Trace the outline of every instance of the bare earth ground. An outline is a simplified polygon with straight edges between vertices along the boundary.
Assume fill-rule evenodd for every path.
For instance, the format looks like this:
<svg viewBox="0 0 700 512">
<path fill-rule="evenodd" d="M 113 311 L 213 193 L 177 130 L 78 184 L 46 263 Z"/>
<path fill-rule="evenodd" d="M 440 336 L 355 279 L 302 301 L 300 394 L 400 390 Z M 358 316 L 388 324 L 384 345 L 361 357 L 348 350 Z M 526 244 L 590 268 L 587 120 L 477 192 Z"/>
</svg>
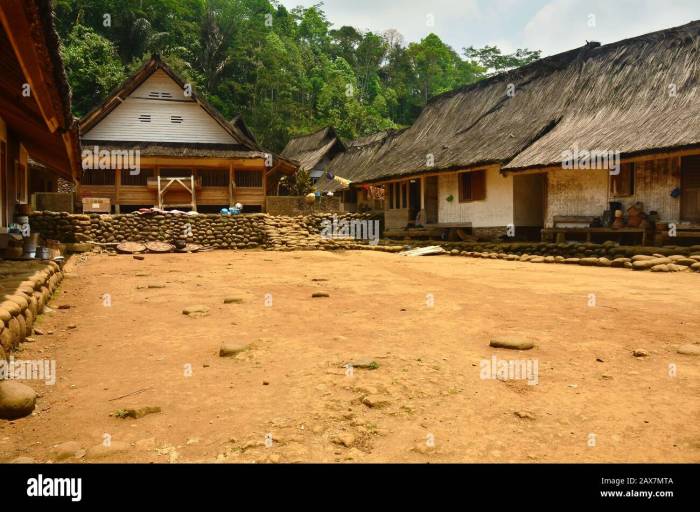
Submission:
<svg viewBox="0 0 700 512">
<path fill-rule="evenodd" d="M 43 315 L 37 325 L 56 334 L 35 337 L 16 357 L 26 359 L 56 358 L 59 381 L 53 386 L 30 382 L 41 395 L 34 416 L 12 422 L 0 421 L 0 462 L 26 456 L 42 461 L 58 460 L 53 446 L 73 440 L 89 453 L 67 461 L 191 462 L 304 461 L 464 461 L 473 462 L 532 461 L 700 461 L 700 357 L 676 354 L 678 345 L 699 341 L 700 279 L 697 275 L 640 273 L 622 270 L 448 257 L 409 258 L 376 252 L 249 252 L 149 255 L 142 262 L 127 256 L 90 255 L 85 261 L 72 260 L 53 305 L 68 304 L 72 307 Z M 538 359 L 540 383 L 480 379 L 480 361 L 495 355 L 501 359 Z M 488 347 L 490 338 L 534 340 L 536 348 L 521 352 Z M 232 358 L 218 357 L 220 343 L 234 340 L 252 342 L 252 349 Z M 119 409 L 159 406 L 163 411 L 134 420 L 109 416 Z M 357 369 L 348 377 L 342 363 L 359 358 L 374 359 L 378 369 Z M 192 318 L 181 314 L 184 307 L 201 303 L 211 308 L 207 316 Z M 372 409 L 360 401 L 367 394 L 384 396 L 388 405 Z M 243 304 L 223 304 L 225 296 L 243 296 Z M 111 436 L 112 448 L 99 450 L 105 434 Z M 649 350 L 649 357 L 633 357 L 633 349 Z M 328 291 L 329 298 L 310 298 L 313 291 Z M 112 307 L 103 306 L 104 293 L 111 295 Z M 587 306 L 591 292 L 596 296 L 597 307 Z M 144 392 L 114 401 L 109 400 L 147 388 Z M 162 284 L 164 288 L 136 289 L 147 284 Z M 434 307 L 427 307 L 426 294 L 433 294 Z M 272 306 L 265 306 L 265 294 L 271 294 Z"/>
</svg>

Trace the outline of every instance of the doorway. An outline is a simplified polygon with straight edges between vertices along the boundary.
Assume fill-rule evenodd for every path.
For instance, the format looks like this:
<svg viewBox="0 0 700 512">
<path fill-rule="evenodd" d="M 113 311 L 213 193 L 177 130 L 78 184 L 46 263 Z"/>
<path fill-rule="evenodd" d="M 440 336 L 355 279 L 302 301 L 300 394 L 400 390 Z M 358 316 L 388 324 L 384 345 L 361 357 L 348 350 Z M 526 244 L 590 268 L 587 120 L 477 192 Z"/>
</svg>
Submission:
<svg viewBox="0 0 700 512">
<path fill-rule="evenodd" d="M 695 156 L 681 157 L 681 220 L 689 222 L 700 222 L 700 155 Z"/>
<path fill-rule="evenodd" d="M 540 240 L 541 230 L 545 226 L 547 176 L 545 172 L 536 174 L 513 175 L 514 222 L 516 238 L 520 240 Z"/>
<path fill-rule="evenodd" d="M 421 209 L 421 186 L 420 179 L 413 179 L 409 181 L 409 221 L 415 221 L 417 216 Z"/>
<path fill-rule="evenodd" d="M 430 176 L 425 178 L 425 197 L 424 201 L 426 220 L 426 224 L 438 224 L 438 176 Z"/>
</svg>

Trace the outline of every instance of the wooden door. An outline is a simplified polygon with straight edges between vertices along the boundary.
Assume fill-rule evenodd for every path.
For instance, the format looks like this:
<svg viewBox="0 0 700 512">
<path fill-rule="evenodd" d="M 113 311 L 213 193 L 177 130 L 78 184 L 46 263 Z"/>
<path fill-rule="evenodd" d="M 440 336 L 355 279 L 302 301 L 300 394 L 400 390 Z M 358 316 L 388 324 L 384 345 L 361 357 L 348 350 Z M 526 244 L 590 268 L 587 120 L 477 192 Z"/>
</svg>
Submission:
<svg viewBox="0 0 700 512">
<path fill-rule="evenodd" d="M 692 222 L 700 222 L 700 155 L 696 156 L 683 157 L 681 160 L 681 220 Z"/>
<path fill-rule="evenodd" d="M 433 224 L 438 223 L 438 176 L 430 176 L 425 178 L 425 202 L 426 224 Z"/>
</svg>

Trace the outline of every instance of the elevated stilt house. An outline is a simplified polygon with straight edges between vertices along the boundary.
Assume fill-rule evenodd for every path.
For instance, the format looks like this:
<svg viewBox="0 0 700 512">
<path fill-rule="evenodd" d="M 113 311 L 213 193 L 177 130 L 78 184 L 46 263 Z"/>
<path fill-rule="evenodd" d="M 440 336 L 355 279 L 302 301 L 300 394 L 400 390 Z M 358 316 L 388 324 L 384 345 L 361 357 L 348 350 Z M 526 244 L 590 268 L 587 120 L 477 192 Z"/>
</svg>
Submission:
<svg viewBox="0 0 700 512">
<path fill-rule="evenodd" d="M 260 147 L 240 116 L 228 122 L 157 56 L 153 57 L 100 105 L 84 116 L 80 122 L 83 151 L 83 171 L 79 192 L 81 197 L 109 198 L 116 212 L 133 210 L 144 207 L 174 208 L 211 211 L 241 203 L 246 211 L 265 211 L 268 183 L 278 173 L 292 174 L 297 168 L 296 163 L 276 155 Z"/>
<path fill-rule="evenodd" d="M 386 190 L 386 228 L 400 229 L 415 224 L 438 227 L 463 227 L 479 237 L 490 239 L 511 237 L 537 239 L 544 233 L 561 230 L 595 239 L 627 237 L 639 241 L 655 224 L 657 233 L 671 225 L 687 236 L 700 236 L 700 21 L 606 45 L 591 43 L 433 98 L 412 126 L 387 143 L 372 159 L 372 174 L 358 181 L 367 184 L 382 184 Z M 618 209 L 624 212 L 634 205 L 649 215 L 643 224 L 610 224 L 610 216 Z"/>
<path fill-rule="evenodd" d="M 30 160 L 39 163 L 46 172 L 47 179 L 54 182 L 60 177 L 73 182 L 80 169 L 80 149 L 77 123 L 71 113 L 70 90 L 59 51 L 59 41 L 54 26 L 51 5 L 48 0 L 3 0 L 0 4 L 0 223 L 4 226 L 11 225 L 19 205 L 28 203 L 31 178 L 29 168 Z"/>
</svg>

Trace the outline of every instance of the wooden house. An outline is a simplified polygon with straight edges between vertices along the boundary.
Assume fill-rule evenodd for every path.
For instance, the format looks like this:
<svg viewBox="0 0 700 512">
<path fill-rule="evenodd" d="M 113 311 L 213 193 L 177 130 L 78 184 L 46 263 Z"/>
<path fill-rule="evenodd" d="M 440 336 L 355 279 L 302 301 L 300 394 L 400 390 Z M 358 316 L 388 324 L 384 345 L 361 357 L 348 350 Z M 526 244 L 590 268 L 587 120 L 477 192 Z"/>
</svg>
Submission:
<svg viewBox="0 0 700 512">
<path fill-rule="evenodd" d="M 47 172 L 54 175 L 54 182 L 59 176 L 72 181 L 79 172 L 80 158 L 78 127 L 71 113 L 70 90 L 59 51 L 59 40 L 55 30 L 51 5 L 48 0 L 3 0 L 0 4 L 0 223 L 4 226 L 11 224 L 18 205 L 28 203 L 31 178 L 29 170 L 30 158 L 41 164 Z"/>
<path fill-rule="evenodd" d="M 616 201 L 623 211 L 639 201 L 646 212 L 656 212 L 657 226 L 677 225 L 689 234 L 700 225 L 700 22 L 696 22 L 606 45 L 592 43 L 432 98 L 413 125 L 400 134 L 372 159 L 372 174 L 362 181 L 367 184 L 382 184 L 386 190 L 386 227 L 399 229 L 414 223 L 438 227 L 463 226 L 483 238 L 539 238 L 543 228 L 551 230 L 563 219 L 580 223 L 589 238 L 615 237 L 626 230 L 590 227 Z M 598 151 L 619 158 L 619 168 L 586 169 L 584 165 L 569 169 L 569 154 Z M 628 230 L 644 237 L 641 228 Z"/>
<path fill-rule="evenodd" d="M 326 168 L 335 156 L 345 151 L 346 147 L 336 133 L 334 127 L 327 127 L 310 134 L 292 138 L 281 152 L 281 156 L 299 163 L 299 170 L 308 172 L 314 184 L 323 176 Z"/>
<path fill-rule="evenodd" d="M 82 118 L 80 123 L 83 152 L 83 169 L 79 191 L 82 198 L 109 198 L 116 212 L 129 211 L 144 207 L 176 208 L 213 212 L 240 202 L 246 211 L 265 211 L 268 182 L 281 173 L 291 174 L 296 171 L 296 164 L 260 147 L 240 116 L 228 122 L 157 56 L 153 56 L 102 103 Z"/>
</svg>

